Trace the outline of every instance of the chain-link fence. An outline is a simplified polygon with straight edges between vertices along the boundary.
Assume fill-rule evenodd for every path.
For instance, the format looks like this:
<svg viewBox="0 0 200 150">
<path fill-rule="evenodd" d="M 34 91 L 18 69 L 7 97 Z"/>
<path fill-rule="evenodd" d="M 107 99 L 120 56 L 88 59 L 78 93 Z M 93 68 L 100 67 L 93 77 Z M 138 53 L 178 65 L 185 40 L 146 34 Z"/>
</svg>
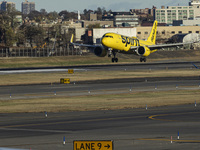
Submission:
<svg viewBox="0 0 200 150">
<path fill-rule="evenodd" d="M 49 48 L 35 48 L 37 49 L 30 48 L 0 48 L 0 57 L 41 57 L 58 56 L 62 56 L 77 55 L 81 55 L 88 52 L 87 50 L 82 50 L 84 49 L 69 47 L 71 48 L 64 48 L 60 47 L 60 48 L 53 49 Z"/>
</svg>

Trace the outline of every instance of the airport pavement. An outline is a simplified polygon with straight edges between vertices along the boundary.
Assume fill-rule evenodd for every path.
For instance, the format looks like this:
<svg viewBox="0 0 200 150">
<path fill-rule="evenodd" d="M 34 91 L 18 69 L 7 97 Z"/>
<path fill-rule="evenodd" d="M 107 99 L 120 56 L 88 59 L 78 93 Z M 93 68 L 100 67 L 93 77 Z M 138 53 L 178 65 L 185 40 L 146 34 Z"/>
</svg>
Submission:
<svg viewBox="0 0 200 150">
<path fill-rule="evenodd" d="M 51 84 L 32 85 L 4 86 L 0 86 L 0 96 L 1 94 L 0 100 L 8 100 L 13 99 L 11 100 L 23 99 L 45 98 L 52 97 L 56 95 L 57 97 L 62 96 L 79 96 L 95 94 L 95 95 L 108 94 L 123 93 L 127 93 L 139 91 L 158 91 L 181 90 L 192 90 L 200 88 L 200 83 L 199 76 L 195 76 L 193 77 L 186 77 L 178 78 L 180 77 L 166 78 L 136 78 L 124 79 L 102 80 L 94 81 L 80 82 L 76 82 L 69 84 L 65 85 L 61 84 L 55 84 L 51 85 Z"/>
<path fill-rule="evenodd" d="M 61 72 L 66 71 L 69 69 L 74 69 L 75 72 L 88 71 L 93 70 L 91 71 L 100 70 L 105 70 L 103 71 L 110 70 L 134 70 L 147 70 L 151 69 L 154 70 L 173 69 L 195 69 L 195 66 L 193 65 L 194 63 L 197 67 L 200 66 L 200 62 L 199 61 L 191 62 L 185 62 L 174 60 L 175 61 L 169 60 L 171 61 L 165 61 L 150 63 L 136 63 L 120 64 L 114 63 L 116 64 L 95 65 L 89 65 L 71 66 L 63 66 L 51 67 L 25 68 L 8 68 L 0 69 L 0 74 L 11 74 L 30 73 L 51 72 Z"/>
<path fill-rule="evenodd" d="M 146 108 L 119 110 L 110 110 L 78 112 L 48 113 L 46 118 L 44 113 L 31 113 L 9 114 L 0 114 L 1 123 L 0 124 L 0 147 L 44 150 L 65 149 L 73 149 L 73 140 L 113 140 L 115 150 L 131 150 L 135 149 L 139 150 L 150 149 L 148 150 L 161 149 L 180 149 L 184 150 L 193 149 L 200 149 L 200 122 L 199 118 L 200 112 L 199 113 L 200 107 L 192 104 L 191 105 L 169 106 L 152 108 L 144 109 Z M 63 146 L 63 137 L 65 136 L 66 142 Z M 177 139 L 179 131 L 179 140 Z M 171 142 L 171 135 L 173 141 Z"/>
<path fill-rule="evenodd" d="M 200 110 L 199 103 L 195 108 L 195 104 L 190 105 L 172 106 L 168 106 L 152 108 L 129 109 L 123 110 L 107 110 L 97 111 L 75 112 L 48 113 L 46 118 L 45 113 L 26 113 L 4 114 L 0 114 L 0 147 L 12 148 L 44 150 L 65 149 L 73 149 L 73 140 L 112 140 L 114 143 L 114 150 L 131 150 L 135 149 L 139 150 L 170 149 L 180 149 L 184 150 L 191 149 L 200 149 L 200 119 L 199 121 Z M 128 79 L 114 80 L 107 82 L 85 82 L 67 85 L 53 84 L 55 85 L 33 85 L 11 86 L 0 86 L 0 99 L 5 100 L 27 98 L 37 98 L 43 96 L 51 97 L 56 92 L 58 96 L 69 95 L 73 96 L 89 94 L 89 90 L 98 94 L 105 94 L 105 90 L 112 93 L 129 92 L 131 87 L 133 93 L 135 91 L 139 91 L 172 90 L 193 89 L 199 89 L 199 78 L 197 76 L 193 78 L 183 78 L 181 81 L 180 78 L 156 80 L 143 79 L 143 81 L 137 81 Z M 66 141 L 63 145 L 63 137 L 65 137 Z M 178 132 L 179 132 L 180 137 L 177 141 Z M 158 67 L 155 63 L 155 68 Z M 161 68 L 166 67 L 161 65 Z M 171 136 L 173 141 L 171 142 Z"/>
</svg>

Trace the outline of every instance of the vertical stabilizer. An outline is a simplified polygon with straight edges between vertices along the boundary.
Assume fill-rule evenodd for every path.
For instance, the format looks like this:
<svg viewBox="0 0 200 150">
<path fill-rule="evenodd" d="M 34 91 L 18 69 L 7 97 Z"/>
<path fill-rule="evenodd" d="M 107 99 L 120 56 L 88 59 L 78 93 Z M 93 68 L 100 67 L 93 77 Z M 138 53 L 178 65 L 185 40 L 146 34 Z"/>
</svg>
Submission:
<svg viewBox="0 0 200 150">
<path fill-rule="evenodd" d="M 150 34 L 147 40 L 147 41 L 153 43 L 154 45 L 156 41 L 157 27 L 157 21 L 155 20 Z"/>
</svg>

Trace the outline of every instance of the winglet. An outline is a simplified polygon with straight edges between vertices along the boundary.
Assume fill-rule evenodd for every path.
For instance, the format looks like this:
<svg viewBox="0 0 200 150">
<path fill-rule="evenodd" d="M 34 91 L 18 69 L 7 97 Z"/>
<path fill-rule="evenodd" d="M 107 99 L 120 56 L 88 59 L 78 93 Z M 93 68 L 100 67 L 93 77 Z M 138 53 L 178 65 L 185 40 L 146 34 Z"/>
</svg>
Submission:
<svg viewBox="0 0 200 150">
<path fill-rule="evenodd" d="M 73 39 L 74 35 L 72 34 L 70 41 L 70 43 L 73 43 Z"/>
</svg>

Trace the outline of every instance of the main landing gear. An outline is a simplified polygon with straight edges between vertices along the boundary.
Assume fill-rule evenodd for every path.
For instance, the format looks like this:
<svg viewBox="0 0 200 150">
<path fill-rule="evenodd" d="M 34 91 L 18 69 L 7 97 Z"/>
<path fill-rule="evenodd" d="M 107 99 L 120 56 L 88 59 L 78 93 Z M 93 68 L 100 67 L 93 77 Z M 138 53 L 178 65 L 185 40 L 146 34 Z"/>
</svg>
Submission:
<svg viewBox="0 0 200 150">
<path fill-rule="evenodd" d="M 112 58 L 112 62 L 115 63 L 113 62 L 118 62 L 118 58 Z"/>
<path fill-rule="evenodd" d="M 116 52 L 112 51 L 114 58 L 112 58 L 112 62 L 115 63 L 113 62 L 118 62 L 118 58 L 116 58 Z"/>
<path fill-rule="evenodd" d="M 140 60 L 140 62 L 144 62 L 142 61 L 146 62 L 146 58 L 145 57 L 141 57 Z"/>
</svg>

